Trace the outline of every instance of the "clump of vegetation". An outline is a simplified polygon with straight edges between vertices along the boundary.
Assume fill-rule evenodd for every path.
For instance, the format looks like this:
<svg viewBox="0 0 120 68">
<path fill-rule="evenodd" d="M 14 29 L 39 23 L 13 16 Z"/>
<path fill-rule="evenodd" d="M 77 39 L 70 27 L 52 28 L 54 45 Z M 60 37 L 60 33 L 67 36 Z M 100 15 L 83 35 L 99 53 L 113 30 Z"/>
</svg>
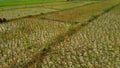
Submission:
<svg viewBox="0 0 120 68">
<path fill-rule="evenodd" d="M 88 24 L 89 23 L 82 23 L 81 25 L 82 27 Z"/>
<path fill-rule="evenodd" d="M 71 24 L 68 31 L 68 35 L 72 35 L 75 31 L 76 29 L 75 24 Z"/>
<path fill-rule="evenodd" d="M 45 13 L 40 13 L 40 15 L 45 15 Z"/>
<path fill-rule="evenodd" d="M 32 17 L 32 15 L 28 15 L 27 17 Z"/>
<path fill-rule="evenodd" d="M 0 17 L 0 23 L 4 22 L 3 21 Z"/>
<path fill-rule="evenodd" d="M 75 25 L 73 24 L 71 24 L 69 28 L 70 33 L 71 32 L 74 32 L 75 30 Z"/>
<path fill-rule="evenodd" d="M 41 51 L 41 54 L 44 54 L 49 51 L 50 45 L 52 43 L 48 42 L 44 45 L 44 46 Z"/>
<path fill-rule="evenodd" d="M 75 1 L 73 0 L 66 0 L 69 1 Z"/>
<path fill-rule="evenodd" d="M 3 22 L 7 22 L 7 19 L 5 18 L 3 18 Z"/>
<path fill-rule="evenodd" d="M 42 16 L 39 18 L 44 19 L 45 19 L 45 16 Z"/>
<path fill-rule="evenodd" d="M 7 22 L 7 19 L 5 18 L 1 19 L 3 18 L 0 18 L 0 23 Z"/>
<path fill-rule="evenodd" d="M 77 22 L 73 22 L 76 24 L 80 23 L 76 21 Z"/>
</svg>

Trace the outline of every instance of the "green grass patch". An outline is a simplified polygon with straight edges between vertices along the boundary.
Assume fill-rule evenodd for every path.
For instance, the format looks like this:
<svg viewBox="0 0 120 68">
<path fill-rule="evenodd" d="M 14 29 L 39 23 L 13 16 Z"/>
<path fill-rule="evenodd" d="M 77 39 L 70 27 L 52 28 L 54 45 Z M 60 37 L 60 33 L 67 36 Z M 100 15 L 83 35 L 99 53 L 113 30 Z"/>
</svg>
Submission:
<svg viewBox="0 0 120 68">
<path fill-rule="evenodd" d="M 12 0 L 6 0 L 4 1 L 0 1 L 1 5 L 0 3 L 0 7 L 8 6 L 12 6 L 23 5 L 35 4 L 39 4 L 48 3 L 56 2 L 65 1 L 63 0 L 26 0 L 22 1 Z"/>
</svg>

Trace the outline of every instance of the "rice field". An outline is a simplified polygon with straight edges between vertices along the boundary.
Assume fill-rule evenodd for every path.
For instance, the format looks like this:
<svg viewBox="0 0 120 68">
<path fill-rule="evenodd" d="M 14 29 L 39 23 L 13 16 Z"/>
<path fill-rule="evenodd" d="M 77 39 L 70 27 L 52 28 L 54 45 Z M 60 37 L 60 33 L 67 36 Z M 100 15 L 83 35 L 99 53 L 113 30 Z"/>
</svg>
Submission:
<svg viewBox="0 0 120 68">
<path fill-rule="evenodd" d="M 46 4 L 42 4 L 32 5 L 28 6 L 28 4 L 26 7 L 26 5 L 14 7 L 15 6 L 11 7 L 1 7 L 0 13 L 0 17 L 3 18 L 7 18 L 9 20 L 19 18 L 28 16 L 39 15 L 48 13 L 62 10 L 67 9 L 73 8 L 76 7 L 81 6 L 92 3 L 95 3 L 95 1 L 91 1 L 89 2 L 85 2 L 71 3 L 64 2 L 56 3 L 48 4 L 50 3 Z"/>
<path fill-rule="evenodd" d="M 75 34 L 69 38 L 64 40 L 64 41 L 52 48 L 52 52 L 48 53 L 44 60 L 40 63 L 36 63 L 30 68 L 38 68 L 36 67 L 43 68 L 119 68 L 120 66 L 120 41 L 120 26 L 120 10 L 118 10 L 120 7 L 120 6 L 119 6 L 112 11 L 101 16 L 97 19 L 92 22 L 88 25 L 82 28 Z"/>
<path fill-rule="evenodd" d="M 64 1 L 57 2 L 29 4 L 23 4 L 19 5 L 7 6 L 0 7 L 0 68 L 119 68 L 120 66 L 120 38 L 119 40 L 120 34 L 120 2 L 119 0 L 92 1 L 88 0 L 90 1 L 74 1 L 70 2 Z M 6 22 L 2 21 L 2 18 L 5 18 L 7 20 Z"/>
<path fill-rule="evenodd" d="M 49 41 L 53 38 L 67 31 L 69 26 L 69 24 L 67 24 L 60 22 L 53 21 L 41 20 L 38 18 L 26 18 L 28 19 L 16 20 L 18 21 L 9 22 L 5 24 L 1 24 L 0 27 L 0 44 L 1 42 L 0 46 L 0 50 L 1 54 L 0 53 L 1 59 L 0 57 L 0 62 L 3 66 L 6 63 L 11 64 L 11 60 L 12 61 L 12 63 L 15 58 L 15 63 L 19 63 L 25 61 L 23 62 L 27 62 L 30 58 L 35 52 L 40 50 L 41 49 L 43 44 Z"/>
</svg>

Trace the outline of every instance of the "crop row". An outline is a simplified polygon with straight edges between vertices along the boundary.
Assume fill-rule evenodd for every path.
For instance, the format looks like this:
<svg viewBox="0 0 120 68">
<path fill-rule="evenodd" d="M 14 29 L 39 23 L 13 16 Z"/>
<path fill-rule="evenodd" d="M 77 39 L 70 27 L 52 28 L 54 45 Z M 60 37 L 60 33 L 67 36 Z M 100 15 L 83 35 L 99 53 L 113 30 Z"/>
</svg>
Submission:
<svg viewBox="0 0 120 68">
<path fill-rule="evenodd" d="M 59 44 L 54 47 L 52 47 L 52 51 L 48 53 L 46 57 L 42 60 L 44 61 L 40 63 L 36 63 L 30 68 L 51 68 L 85 68 L 83 67 L 88 68 L 119 68 L 120 64 L 120 37 L 120 25 L 119 21 L 120 17 L 120 10 L 117 9 L 120 8 L 120 6 L 118 7 L 112 11 L 100 17 L 88 25 L 83 28 L 82 28 L 75 34 L 69 38 L 68 38 Z"/>
<path fill-rule="evenodd" d="M 40 50 L 42 48 L 42 44 L 49 41 L 50 40 L 55 37 L 56 37 L 61 34 L 67 31 L 69 26 L 69 24 L 67 24 L 60 22 L 53 21 L 41 20 L 38 18 L 27 18 L 23 19 L 10 22 L 3 24 L 0 25 L 0 61 L 1 65 L 0 66 L 5 65 L 6 67 L 9 63 L 11 66 L 12 62 L 17 64 L 18 63 L 27 62 L 30 58 L 35 52 Z"/>
</svg>

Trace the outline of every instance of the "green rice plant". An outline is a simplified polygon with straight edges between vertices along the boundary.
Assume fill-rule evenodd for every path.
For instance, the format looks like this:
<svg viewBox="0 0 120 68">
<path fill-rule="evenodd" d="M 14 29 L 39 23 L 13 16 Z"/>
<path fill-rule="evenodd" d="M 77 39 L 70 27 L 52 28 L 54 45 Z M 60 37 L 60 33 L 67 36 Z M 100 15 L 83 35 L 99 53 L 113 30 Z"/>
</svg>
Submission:
<svg viewBox="0 0 120 68">
<path fill-rule="evenodd" d="M 71 24 L 69 28 L 69 29 L 68 33 L 73 34 L 71 33 L 75 32 L 75 25 L 73 24 Z"/>
</svg>

